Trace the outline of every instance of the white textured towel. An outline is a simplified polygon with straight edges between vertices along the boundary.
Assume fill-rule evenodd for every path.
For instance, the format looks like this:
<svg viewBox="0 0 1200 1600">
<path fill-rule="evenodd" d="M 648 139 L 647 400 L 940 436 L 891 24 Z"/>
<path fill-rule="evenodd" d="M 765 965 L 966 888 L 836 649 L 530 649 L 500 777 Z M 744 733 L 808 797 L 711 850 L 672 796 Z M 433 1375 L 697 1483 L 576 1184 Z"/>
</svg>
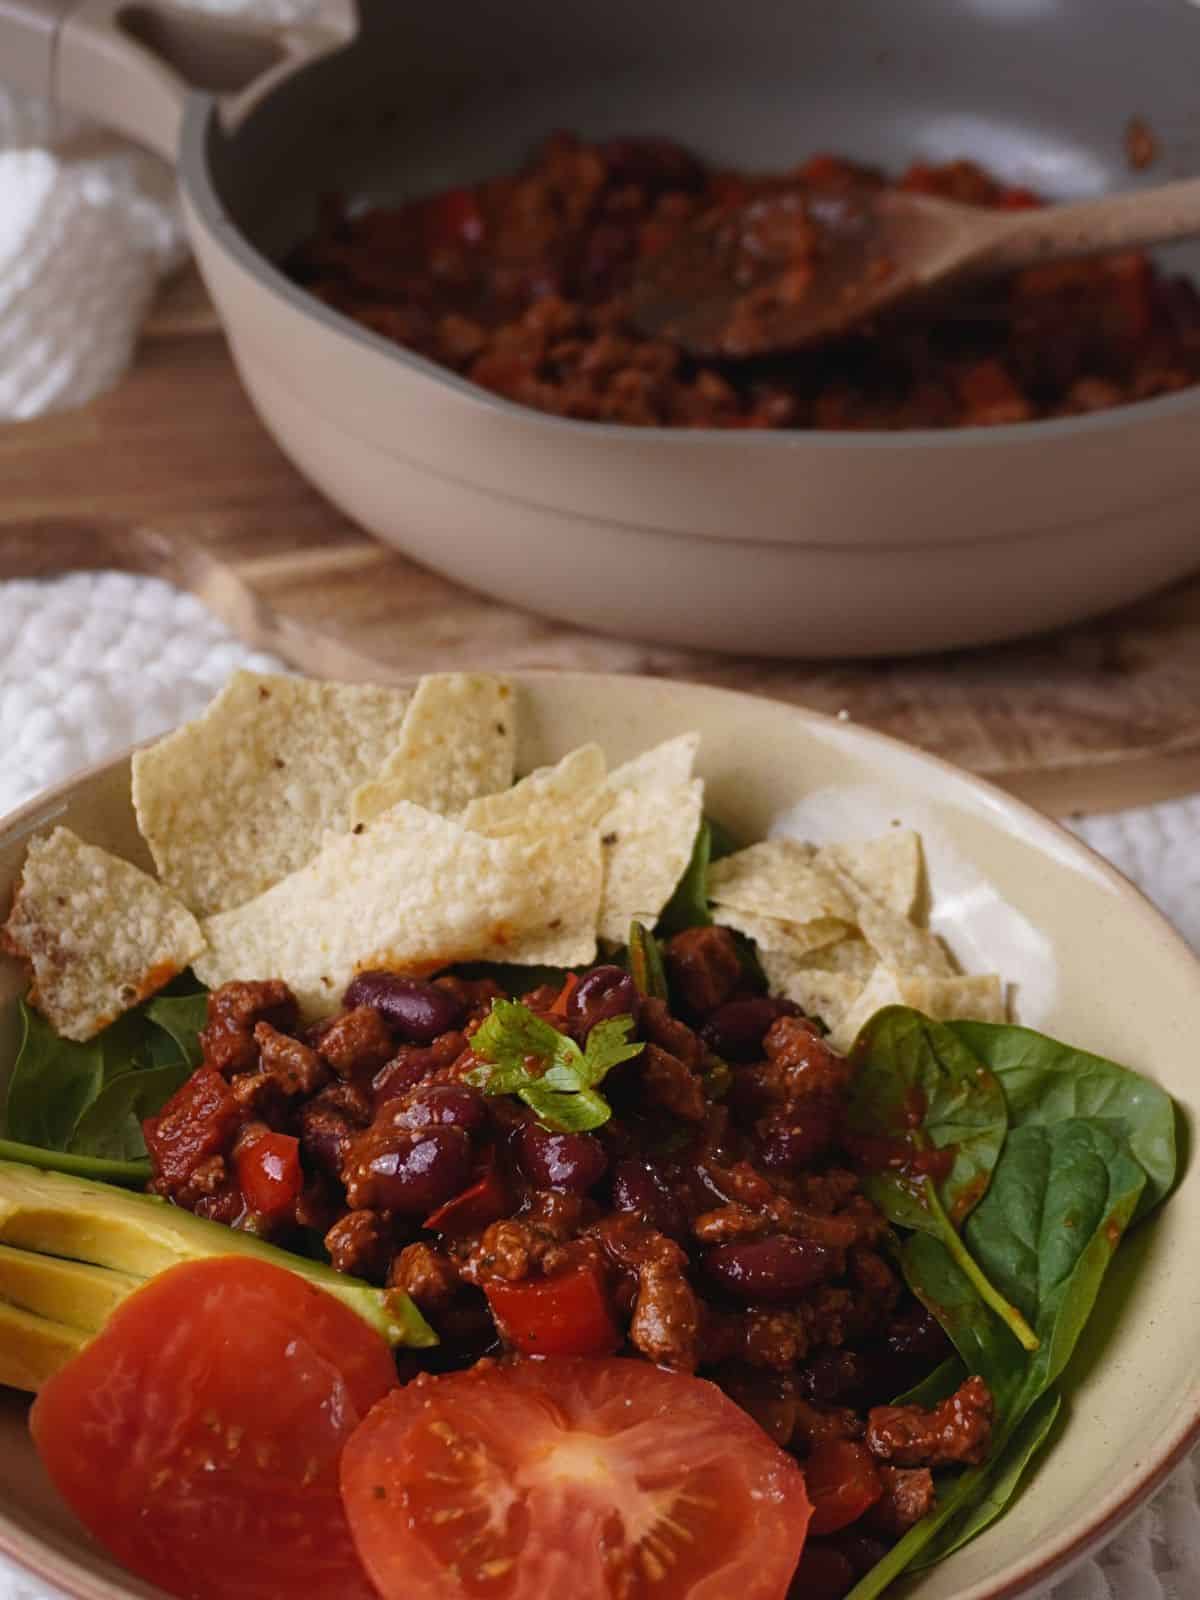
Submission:
<svg viewBox="0 0 1200 1600">
<path fill-rule="evenodd" d="M 103 574 L 0 585 L 0 812 L 129 742 L 150 736 L 197 712 L 236 665 L 270 666 L 271 662 L 244 649 L 198 602 L 159 581 Z M 1192 1457 L 1118 1539 L 1052 1591 L 1053 1600 L 1196 1600 L 1200 1593 L 1200 1457 Z M 1077 831 L 1143 887 L 1200 950 L 1200 802 L 1197 798 L 1077 823 Z M 0 1600 L 47 1600 L 50 1591 L 0 1560 Z"/>
<path fill-rule="evenodd" d="M 113 383 L 128 364 L 143 316 L 160 277 L 183 260 L 186 246 L 175 200 L 173 175 L 162 161 L 39 101 L 13 93 L 0 83 L 0 421 L 21 419 L 83 403 Z M 293 22 L 311 15 L 318 0 L 190 0 L 194 9 L 241 16 L 267 23 Z"/>
</svg>

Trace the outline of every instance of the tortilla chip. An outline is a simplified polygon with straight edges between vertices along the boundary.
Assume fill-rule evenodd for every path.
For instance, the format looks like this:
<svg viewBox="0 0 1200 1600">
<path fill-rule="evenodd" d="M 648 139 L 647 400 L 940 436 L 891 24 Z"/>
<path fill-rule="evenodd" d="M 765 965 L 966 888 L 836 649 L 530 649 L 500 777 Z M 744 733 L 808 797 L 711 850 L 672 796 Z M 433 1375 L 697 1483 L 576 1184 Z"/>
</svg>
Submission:
<svg viewBox="0 0 1200 1600">
<path fill-rule="evenodd" d="M 837 918 L 819 917 L 807 923 L 796 923 L 760 916 L 719 905 L 715 907 L 715 921 L 720 925 L 733 929 L 754 942 L 760 954 L 766 951 L 784 958 L 791 965 L 800 965 L 809 959 L 818 964 L 825 951 L 839 943 L 849 942 L 847 935 L 854 933 L 851 925 Z M 872 955 L 870 965 L 876 960 Z"/>
<path fill-rule="evenodd" d="M 771 991 L 794 1001 L 806 1014 L 819 1018 L 832 1033 L 856 1001 L 863 987 L 862 980 L 851 975 L 797 967 L 786 958 L 768 953 L 762 960 Z"/>
<path fill-rule="evenodd" d="M 893 829 L 874 839 L 833 844 L 819 848 L 816 853 L 817 864 L 837 866 L 861 887 L 899 916 L 911 918 L 920 885 L 922 856 L 919 836 L 912 830 Z"/>
<path fill-rule="evenodd" d="M 123 1013 L 163 987 L 199 955 L 205 945 L 199 924 L 183 904 L 140 869 L 58 827 L 48 838 L 34 839 L 29 848 L 11 913 L 0 935 L 0 945 L 31 964 L 34 982 L 31 998 L 60 1036 L 81 1042 L 91 1038 Z"/>
<path fill-rule="evenodd" d="M 903 1003 L 936 1020 L 971 1020 L 987 1022 L 1004 1022 L 1006 1018 L 1005 987 L 998 974 L 983 975 L 958 975 L 948 978 L 932 978 L 904 975 L 898 981 Z"/>
<path fill-rule="evenodd" d="M 693 777 L 695 761 L 700 742 L 700 735 L 693 731 L 675 737 L 645 751 L 614 770 L 608 779 L 612 788 L 642 791 L 676 788 L 687 785 Z"/>
<path fill-rule="evenodd" d="M 634 917 L 653 928 L 688 866 L 703 815 L 703 782 L 694 780 L 661 788 L 618 787 L 598 824 L 606 865 L 598 928 L 600 936 L 614 944 L 623 944 L 627 938 Z M 610 779 L 610 789 L 623 768 Z"/>
<path fill-rule="evenodd" d="M 860 985 L 865 983 L 878 963 L 878 959 L 874 951 L 860 935 L 855 934 L 824 945 L 803 956 L 799 964 L 803 968 L 834 973 L 858 980 Z"/>
<path fill-rule="evenodd" d="M 399 738 L 409 695 L 399 690 L 365 685 L 332 683 L 238 671 L 201 716 L 133 757 L 133 801 L 142 831 L 164 882 L 194 911 L 205 916 L 245 903 L 316 855 L 325 829 L 348 827 L 352 791 L 379 768 Z"/>
<path fill-rule="evenodd" d="M 583 830 L 593 825 L 607 803 L 605 758 L 598 744 L 591 744 L 575 749 L 554 766 L 540 768 L 505 790 L 472 799 L 458 819 L 466 829 L 495 838 L 511 836 L 519 832 L 560 831 L 567 825 Z"/>
<path fill-rule="evenodd" d="M 714 863 L 710 872 L 710 894 L 714 903 L 756 915 L 802 924 L 833 917 L 848 924 L 856 922 L 854 903 L 842 885 L 837 869 L 818 864 L 814 847 L 792 839 L 782 838 L 761 842 Z"/>
<path fill-rule="evenodd" d="M 422 678 L 410 703 L 398 743 L 369 782 L 363 782 L 353 795 L 350 818 L 355 826 L 365 825 L 402 800 L 445 815 L 457 814 L 475 798 L 508 788 L 513 779 L 516 739 L 514 695 L 508 681 L 489 674 L 438 674 Z"/>
<path fill-rule="evenodd" d="M 878 1010 L 891 1005 L 909 1006 L 936 1020 L 973 1020 L 993 1022 L 1005 1021 L 1006 1012 L 1003 982 L 995 975 L 952 976 L 941 978 L 899 973 L 881 964 L 836 1025 L 831 1025 L 830 1041 L 837 1049 L 848 1050 L 862 1028 Z"/>
<path fill-rule="evenodd" d="M 401 801 L 361 833 L 330 835 L 317 858 L 250 903 L 210 919 L 204 927 L 210 946 L 194 967 L 203 981 L 212 987 L 233 979 L 282 978 L 292 987 L 306 1016 L 319 1017 L 335 1012 L 354 972 L 377 967 L 417 973 L 436 971 L 459 961 L 541 962 L 572 966 L 593 960 L 601 875 L 598 840 L 590 854 L 586 837 L 566 849 L 562 835 L 523 832 L 492 839 L 431 811 Z"/>
<path fill-rule="evenodd" d="M 850 1049 L 863 1025 L 879 1010 L 889 1005 L 902 1004 L 899 982 L 896 974 L 884 965 L 879 965 L 851 1003 L 834 1022 L 826 1021 L 830 1028 L 829 1041 L 834 1048 L 844 1052 Z"/>
<path fill-rule="evenodd" d="M 955 973 L 946 951 L 934 934 L 899 915 L 881 900 L 863 888 L 845 871 L 830 862 L 829 869 L 837 878 L 853 906 L 852 917 L 884 966 L 910 975 L 932 977 L 950 977 Z"/>
</svg>

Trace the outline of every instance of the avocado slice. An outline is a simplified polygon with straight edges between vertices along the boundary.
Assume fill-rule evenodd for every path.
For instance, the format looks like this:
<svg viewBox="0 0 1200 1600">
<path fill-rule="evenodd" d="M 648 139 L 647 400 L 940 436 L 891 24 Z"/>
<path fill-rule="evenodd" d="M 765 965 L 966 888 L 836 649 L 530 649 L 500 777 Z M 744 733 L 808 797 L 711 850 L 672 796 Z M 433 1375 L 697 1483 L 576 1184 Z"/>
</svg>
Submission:
<svg viewBox="0 0 1200 1600">
<path fill-rule="evenodd" d="M 0 1384 L 37 1393 L 43 1383 L 80 1351 L 90 1338 L 90 1334 L 0 1301 Z"/>
<path fill-rule="evenodd" d="M 379 1289 L 274 1246 L 250 1234 L 196 1216 L 161 1199 L 68 1175 L 0 1160 L 0 1244 L 14 1252 L 56 1258 L 125 1275 L 139 1283 L 180 1262 L 233 1254 L 261 1259 L 295 1272 L 338 1298 L 394 1346 L 431 1347 L 438 1339 L 409 1296 L 401 1291 Z M 35 1310 L 50 1309 L 62 1287 L 51 1292 L 49 1275 L 37 1280 L 27 1272 L 25 1286 L 40 1281 Z M 18 1299 L 3 1287 L 5 1269 L 0 1265 L 0 1299 Z M 89 1280 L 93 1296 L 97 1291 L 95 1280 Z M 77 1311 L 74 1320 L 89 1313 Z"/>
<path fill-rule="evenodd" d="M 0 1245 L 0 1301 L 89 1334 L 99 1331 L 122 1300 L 145 1281 L 126 1273 Z"/>
</svg>

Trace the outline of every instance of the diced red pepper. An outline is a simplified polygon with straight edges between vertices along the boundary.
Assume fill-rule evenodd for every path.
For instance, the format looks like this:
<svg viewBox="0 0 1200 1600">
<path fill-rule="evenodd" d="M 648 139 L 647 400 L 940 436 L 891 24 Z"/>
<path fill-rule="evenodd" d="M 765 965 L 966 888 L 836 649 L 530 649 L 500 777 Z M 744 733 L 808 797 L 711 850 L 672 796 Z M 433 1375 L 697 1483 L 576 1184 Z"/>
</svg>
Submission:
<svg viewBox="0 0 1200 1600">
<path fill-rule="evenodd" d="M 874 1459 L 864 1445 L 851 1440 L 828 1440 L 816 1446 L 803 1465 L 807 1491 L 813 1506 L 810 1533 L 818 1537 L 834 1533 L 854 1522 L 879 1500 L 883 1492 L 883 1483 Z"/>
<path fill-rule="evenodd" d="M 277 1217 L 288 1211 L 300 1194 L 303 1186 L 303 1178 L 298 1139 L 271 1131 L 238 1149 L 235 1162 L 238 1181 L 248 1209 L 255 1214 L 267 1218 Z"/>
<path fill-rule="evenodd" d="M 523 1355 L 609 1356 L 620 1346 L 622 1336 L 616 1324 L 606 1287 L 598 1267 L 586 1264 L 550 1278 L 513 1283 L 497 1279 L 487 1284 L 485 1291 L 495 1321 L 504 1339 Z"/>
<path fill-rule="evenodd" d="M 996 202 L 999 209 L 1020 210 L 1040 207 L 1043 202 L 1035 192 L 1023 186 L 1012 186 L 1002 190 Z"/>
<path fill-rule="evenodd" d="M 212 1067 L 200 1066 L 166 1103 L 157 1116 L 144 1120 L 143 1135 L 156 1175 L 172 1185 L 182 1183 L 202 1160 L 223 1152 L 240 1119 L 240 1110 L 225 1079 Z"/>
<path fill-rule="evenodd" d="M 580 979 L 575 973 L 568 973 L 562 988 L 550 1008 L 550 1012 L 555 1015 L 566 1016 L 570 997 L 579 983 Z"/>
<path fill-rule="evenodd" d="M 508 1186 L 493 1157 L 489 1154 L 475 1181 L 467 1188 L 440 1206 L 424 1220 L 424 1228 L 452 1238 L 464 1237 L 481 1231 L 491 1223 L 508 1215 L 512 1209 Z"/>
<path fill-rule="evenodd" d="M 428 238 L 431 245 L 476 245 L 482 242 L 486 229 L 485 219 L 476 194 L 472 189 L 463 187 L 450 190 L 427 203 L 426 220 Z"/>
</svg>

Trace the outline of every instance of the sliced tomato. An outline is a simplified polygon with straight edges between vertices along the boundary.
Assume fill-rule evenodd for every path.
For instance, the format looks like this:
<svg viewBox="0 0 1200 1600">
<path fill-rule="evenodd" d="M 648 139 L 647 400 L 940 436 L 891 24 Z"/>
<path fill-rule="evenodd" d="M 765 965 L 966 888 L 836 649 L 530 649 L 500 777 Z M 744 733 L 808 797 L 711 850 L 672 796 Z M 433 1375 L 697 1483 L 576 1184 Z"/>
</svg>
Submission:
<svg viewBox="0 0 1200 1600">
<path fill-rule="evenodd" d="M 491 1600 L 542 1600 L 559 1594 L 590 1600 L 782 1600 L 800 1555 L 810 1514 L 801 1470 L 740 1408 L 713 1385 L 628 1359 L 578 1360 L 549 1359 L 418 1380 L 381 1401 L 353 1436 L 343 1456 L 341 1487 L 360 1553 L 384 1600 L 442 1600 L 487 1596 Z"/>
<path fill-rule="evenodd" d="M 343 1446 L 363 1416 L 396 1382 L 394 1364 L 384 1341 L 336 1299 L 285 1269 L 249 1259 L 226 1257 L 172 1267 L 124 1302 L 97 1337 L 43 1388 L 31 1412 L 35 1444 L 57 1488 L 91 1533 L 129 1570 L 184 1600 L 270 1600 L 294 1592 L 324 1600 L 374 1600 L 374 1592 L 357 1558 L 338 1490 L 338 1462 Z"/>
<path fill-rule="evenodd" d="M 586 1264 L 548 1278 L 512 1283 L 493 1279 L 484 1289 L 497 1327 L 508 1344 L 522 1354 L 552 1356 L 611 1356 L 621 1343 L 622 1335 L 616 1324 L 604 1280 L 596 1267 Z"/>
<path fill-rule="evenodd" d="M 873 1457 L 864 1445 L 850 1440 L 828 1440 L 816 1446 L 804 1464 L 806 1487 L 813 1508 L 811 1530 L 816 1537 L 831 1534 L 850 1525 L 879 1500 L 883 1492 L 883 1483 Z"/>
<path fill-rule="evenodd" d="M 278 1217 L 289 1210 L 301 1193 L 303 1181 L 298 1139 L 284 1134 L 268 1132 L 238 1150 L 235 1163 L 238 1182 L 247 1206 L 254 1213 L 266 1218 Z"/>
</svg>

